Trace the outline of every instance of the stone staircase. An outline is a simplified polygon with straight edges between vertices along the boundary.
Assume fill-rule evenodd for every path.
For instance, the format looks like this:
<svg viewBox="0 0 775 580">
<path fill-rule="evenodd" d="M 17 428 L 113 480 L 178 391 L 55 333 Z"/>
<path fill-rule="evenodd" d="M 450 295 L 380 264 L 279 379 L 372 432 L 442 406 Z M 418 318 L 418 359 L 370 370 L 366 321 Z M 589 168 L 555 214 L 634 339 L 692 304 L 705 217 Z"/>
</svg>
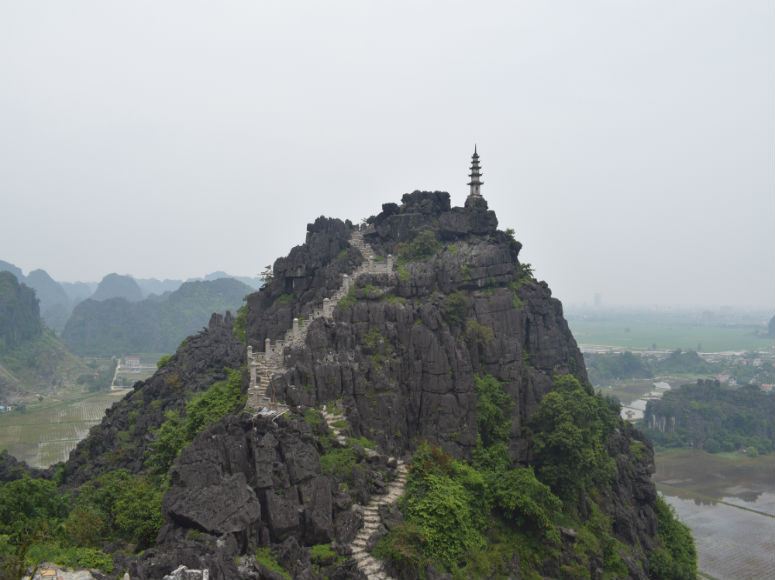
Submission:
<svg viewBox="0 0 775 580">
<path fill-rule="evenodd" d="M 403 461 L 399 460 L 397 466 L 397 477 L 389 484 L 387 494 L 372 497 L 371 501 L 364 507 L 354 506 L 354 509 L 362 509 L 363 519 L 363 526 L 350 544 L 352 556 L 361 572 L 370 580 L 392 580 L 383 568 L 383 564 L 369 553 L 366 548 L 370 539 L 377 530 L 381 522 L 379 512 L 380 507 L 397 502 L 405 490 L 407 474 L 407 468 Z"/>
<path fill-rule="evenodd" d="M 364 239 L 362 230 L 358 229 L 352 232 L 349 242 L 351 246 L 358 248 L 365 259 L 351 275 L 343 275 L 341 286 L 305 319 L 294 318 L 292 325 L 281 340 L 265 339 L 264 352 L 254 352 L 252 346 L 247 346 L 247 359 L 250 376 L 246 409 L 262 414 L 275 415 L 285 412 L 287 408 L 275 400 L 273 393 L 269 392 L 269 386 L 274 375 L 288 372 L 284 364 L 284 350 L 286 346 L 302 346 L 305 342 L 310 323 L 317 318 L 323 317 L 332 320 L 334 310 L 339 301 L 348 294 L 355 279 L 364 274 L 392 273 L 394 269 L 394 261 L 392 255 L 379 262 L 372 248 Z"/>
<path fill-rule="evenodd" d="M 286 406 L 277 402 L 269 389 L 273 376 L 289 372 L 284 365 L 284 348 L 291 346 L 302 346 L 305 342 L 310 323 L 320 317 L 332 319 L 334 310 L 341 299 L 348 295 L 355 279 L 364 274 L 391 274 L 394 270 L 394 261 L 392 255 L 383 260 L 378 260 L 371 246 L 364 241 L 362 230 L 354 230 L 348 242 L 362 253 L 364 260 L 351 275 L 343 275 L 340 287 L 304 320 L 295 318 L 291 327 L 280 340 L 265 339 L 264 352 L 254 352 L 251 346 L 247 346 L 247 356 L 250 379 L 246 409 L 268 416 L 278 416 L 288 410 Z M 397 477 L 390 483 L 386 494 L 374 496 L 366 506 L 354 505 L 353 509 L 362 510 L 364 525 L 350 544 L 352 556 L 361 571 L 371 580 L 392 580 L 384 571 L 382 564 L 367 552 L 368 541 L 380 525 L 379 508 L 397 501 L 404 492 L 407 471 L 403 461 L 399 460 L 396 469 Z M 336 423 L 345 419 L 344 415 L 338 415 L 324 408 L 321 413 L 339 444 L 345 446 L 348 440 Z"/>
<path fill-rule="evenodd" d="M 342 433 L 342 429 L 334 425 L 335 423 L 344 420 L 344 415 L 337 415 L 328 411 L 325 407 L 320 411 L 329 428 L 334 434 L 336 441 L 343 446 L 347 443 L 346 437 Z"/>
</svg>

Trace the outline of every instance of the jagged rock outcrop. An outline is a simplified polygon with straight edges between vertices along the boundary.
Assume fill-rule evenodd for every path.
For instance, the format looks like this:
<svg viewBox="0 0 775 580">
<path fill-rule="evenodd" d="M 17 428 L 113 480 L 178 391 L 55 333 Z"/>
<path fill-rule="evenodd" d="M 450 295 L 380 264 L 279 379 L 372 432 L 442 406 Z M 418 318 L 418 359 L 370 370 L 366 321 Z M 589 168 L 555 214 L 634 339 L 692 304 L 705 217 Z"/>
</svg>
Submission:
<svg viewBox="0 0 775 580">
<path fill-rule="evenodd" d="M 129 565 L 130 575 L 143 578 L 166 566 L 171 570 L 181 564 L 190 568 L 209 569 L 212 578 L 239 578 L 234 560 L 256 546 L 293 541 L 299 554 L 287 567 L 301 578 L 319 578 L 309 570 L 308 555 L 299 547 L 351 540 L 357 532 L 354 521 L 346 530 L 354 500 L 366 498 L 388 474 L 391 479 L 399 477 L 398 465 L 378 455 L 369 456 L 361 449 L 358 464 L 358 475 L 345 490 L 341 484 L 346 475 L 325 474 L 321 466 L 321 437 L 328 431 L 322 423 L 314 427 L 300 415 L 291 414 L 274 419 L 244 414 L 229 417 L 199 434 L 191 445 L 184 449 L 171 471 L 171 488 L 162 501 L 166 523 L 159 534 L 158 547 Z M 329 571 L 350 578 L 351 563 L 339 562 Z"/>
<path fill-rule="evenodd" d="M 561 304 L 552 297 L 547 285 L 523 273 L 518 260 L 519 244 L 495 229 L 498 222 L 486 206 L 449 209 L 449 194 L 417 192 L 404 196 L 404 205 L 387 204 L 366 230 L 363 237 L 383 256 L 400 250 L 399 243 L 411 242 L 418 232 L 452 220 L 457 226 L 436 231 L 443 240 L 432 259 L 405 263 L 396 275 L 361 276 L 356 282 L 354 305 L 336 309 L 333 322 L 322 319 L 311 322 L 304 348 L 287 350 L 285 364 L 291 371 L 273 384 L 281 399 L 293 405 L 314 406 L 341 397 L 355 434 L 374 438 L 387 452 L 400 454 L 408 451 L 414 438 L 428 439 L 459 455 L 466 456 L 476 443 L 474 373 L 489 373 L 508 383 L 507 391 L 519 403 L 512 427 L 512 452 L 515 460 L 526 460 L 526 445 L 518 436 L 527 418 L 532 414 L 555 374 L 574 373 L 585 381 L 583 361 L 562 314 Z M 319 278 L 300 276 L 306 270 L 290 266 L 290 256 L 273 285 L 304 287 L 311 300 L 326 293 L 327 287 L 318 287 Z M 262 312 L 273 322 L 273 305 L 249 317 L 248 334 L 254 347 L 261 350 L 262 328 Z M 335 250 L 317 252 L 333 261 L 325 267 L 338 272 L 336 245 L 324 245 Z M 309 306 L 295 301 L 281 307 L 289 318 Z M 292 282 L 279 275 L 293 270 Z M 260 293 L 248 302 L 258 304 Z"/>
<path fill-rule="evenodd" d="M 487 374 L 499 379 L 514 405 L 509 427 L 508 450 L 512 466 L 529 465 L 534 457 L 526 427 L 556 375 L 571 374 L 588 385 L 582 356 L 546 283 L 535 280 L 528 266 L 519 262 L 520 243 L 497 228 L 497 219 L 482 198 L 470 198 L 464 207 L 451 207 L 448 193 L 413 192 L 358 227 L 349 222 L 320 217 L 308 227 L 306 242 L 275 262 L 272 277 L 260 291 L 248 296 L 245 331 L 248 344 L 256 354 L 285 337 L 295 318 L 306 318 L 299 340 L 285 341 L 269 377 L 271 390 L 284 405 L 282 415 L 258 416 L 253 407 L 212 424 L 181 452 L 170 471 L 170 487 L 163 501 L 164 525 L 153 548 L 119 563 L 135 578 L 163 577 L 182 565 L 192 570 L 207 570 L 211 578 L 278 578 L 271 561 L 255 557 L 257 549 L 295 578 L 360 579 L 388 574 L 369 552 L 386 527 L 402 520 L 394 504 L 404 487 L 404 463 L 423 439 L 435 443 L 456 459 L 469 459 L 478 444 L 476 376 Z M 75 486 L 103 471 L 121 466 L 142 473 L 145 451 L 167 410 L 183 410 L 187 391 L 201 391 L 223 376 L 223 367 L 238 368 L 246 362 L 245 346 L 234 338 L 231 319 L 214 317 L 207 330 L 187 340 L 164 368 L 136 388 L 74 452 L 65 469 L 65 484 Z M 612 521 L 616 538 L 638 549 L 626 560 L 631 578 L 644 578 L 643 565 L 655 532 L 652 450 L 642 435 L 623 424 L 607 444 L 618 470 L 609 487 L 600 491 L 599 507 Z M 575 530 L 565 529 L 559 556 L 541 569 L 546 577 L 560 577 L 560 566 L 572 562 Z M 375 274 L 360 267 L 368 258 L 392 264 Z M 334 296 L 335 307 L 326 316 L 309 317 Z M 129 447 L 116 436 L 127 429 L 132 434 Z M 343 285 L 343 275 L 358 274 L 351 285 Z M 518 577 L 519 561 L 509 568 Z"/>
<path fill-rule="evenodd" d="M 92 429 L 89 434 L 71 453 L 64 470 L 64 481 L 67 486 L 77 486 L 106 471 L 123 468 L 138 473 L 145 471 L 147 445 L 154 440 L 153 432 L 163 423 L 167 411 L 180 411 L 184 409 L 187 396 L 207 389 L 215 382 L 226 378 L 225 367 L 239 369 L 244 363 L 244 345 L 234 337 L 232 316 L 228 312 L 224 315 L 213 314 L 207 328 L 187 339 L 164 367 L 147 380 L 136 383 L 131 393 L 108 409 L 104 420 Z M 123 432 L 131 436 L 123 439 L 118 436 Z"/>
</svg>

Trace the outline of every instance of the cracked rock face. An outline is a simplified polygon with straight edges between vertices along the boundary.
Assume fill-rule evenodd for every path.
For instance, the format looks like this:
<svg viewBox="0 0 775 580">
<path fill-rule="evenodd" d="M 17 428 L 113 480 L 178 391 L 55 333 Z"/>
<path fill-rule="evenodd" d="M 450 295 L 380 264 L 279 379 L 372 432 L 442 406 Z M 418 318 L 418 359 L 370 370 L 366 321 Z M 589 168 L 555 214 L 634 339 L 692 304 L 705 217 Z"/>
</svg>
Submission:
<svg viewBox="0 0 775 580">
<path fill-rule="evenodd" d="M 256 562 L 237 565 L 235 559 L 266 545 L 295 578 L 316 577 L 309 547 L 332 542 L 352 557 L 330 567 L 326 574 L 343 580 L 377 572 L 381 565 L 367 553 L 384 521 L 382 513 L 402 492 L 403 465 L 387 456 L 408 457 L 419 440 L 430 440 L 457 458 L 468 458 L 478 442 L 475 376 L 487 373 L 499 379 L 515 403 L 508 446 L 514 464 L 530 462 L 530 443 L 522 431 L 556 376 L 569 373 L 586 382 L 583 359 L 564 319 L 560 302 L 552 297 L 546 282 L 536 281 L 518 258 L 521 245 L 496 227 L 498 221 L 481 198 L 462 208 L 450 208 L 448 193 L 416 192 L 404 196 L 401 204 L 388 204 L 359 231 L 369 248 L 350 245 L 354 228 L 349 222 L 321 217 L 308 227 L 306 242 L 275 262 L 271 282 L 247 298 L 247 340 L 256 352 L 263 352 L 265 340 L 280 341 L 297 317 L 307 317 L 342 286 L 342 275 L 353 273 L 373 250 L 378 260 L 391 254 L 399 261 L 393 271 L 360 275 L 330 316 L 308 322 L 303 343 L 284 349 L 281 370 L 270 381 L 276 395 L 291 411 L 274 420 L 246 414 L 227 417 L 199 434 L 175 461 L 163 507 L 165 522 L 155 547 L 129 565 L 134 577 L 156 577 L 183 564 L 194 569 L 209 569 L 213 579 L 239 577 L 270 578 L 275 573 Z M 612 457 L 624 467 L 602 499 L 620 538 L 647 548 L 655 531 L 649 452 L 641 462 L 629 456 L 630 443 L 642 437 L 632 429 L 619 432 L 610 443 Z M 225 346 L 211 340 L 184 345 L 169 368 L 153 377 L 135 396 L 163 389 L 165 378 L 184 371 L 183 360 L 198 367 L 196 377 L 212 372 L 217 360 L 235 368 L 245 363 L 244 344 L 235 346 L 229 322 L 229 337 L 218 335 Z M 306 421 L 303 411 L 331 404 L 340 409 L 347 436 L 375 440 L 380 453 L 370 455 L 341 436 L 332 440 L 324 422 Z M 322 469 L 320 456 L 334 449 L 351 451 L 357 468 L 348 475 Z M 419 259 L 407 260 L 417 234 L 425 229 L 434 232 L 433 251 Z M 180 408 L 186 399 L 170 394 L 166 408 Z M 217 324 L 210 339 L 221 331 Z"/>
</svg>

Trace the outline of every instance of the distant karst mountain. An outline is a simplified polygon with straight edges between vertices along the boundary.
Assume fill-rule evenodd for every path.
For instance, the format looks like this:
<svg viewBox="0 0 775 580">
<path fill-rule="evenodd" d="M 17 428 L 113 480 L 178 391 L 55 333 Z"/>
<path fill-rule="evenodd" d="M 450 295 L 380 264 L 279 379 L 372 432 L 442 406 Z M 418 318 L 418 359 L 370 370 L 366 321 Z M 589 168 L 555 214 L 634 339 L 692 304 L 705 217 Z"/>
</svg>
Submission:
<svg viewBox="0 0 775 580">
<path fill-rule="evenodd" d="M 122 298 L 130 302 L 136 302 L 143 299 L 143 293 L 140 287 L 133 277 L 128 275 L 121 275 L 112 273 L 105 276 L 99 284 L 95 292 L 90 298 L 96 301 L 102 301 L 114 298 Z"/>
<path fill-rule="evenodd" d="M 43 323 L 40 317 L 40 309 L 34 290 L 19 282 L 14 274 L 8 271 L 0 271 L 0 404 L 6 404 L 16 396 L 30 391 L 37 392 L 59 387 L 69 383 L 74 383 L 78 375 L 87 371 L 86 367 L 72 356 L 64 345 Z"/>
<path fill-rule="evenodd" d="M 56 331 L 61 331 L 72 309 L 73 303 L 61 285 L 50 277 L 46 271 L 39 269 L 31 271 L 28 276 L 24 276 L 22 270 L 9 262 L 0 261 L 0 271 L 11 272 L 18 281 L 35 290 L 40 306 L 41 315 L 48 327 Z"/>
<path fill-rule="evenodd" d="M 0 352 L 5 352 L 18 346 L 23 342 L 41 334 L 43 326 L 40 319 L 40 312 L 38 300 L 33 289 L 23 284 L 19 283 L 15 275 L 8 271 L 0 271 Z"/>
<path fill-rule="evenodd" d="M 140 300 L 130 301 L 126 297 L 110 298 L 103 300 L 89 299 L 82 302 L 75 308 L 61 335 L 73 352 L 83 355 L 109 355 L 133 352 L 172 352 L 185 337 L 206 325 L 212 312 L 236 311 L 252 288 L 230 277 L 211 281 L 186 282 L 173 292 Z M 112 280 L 120 283 L 107 285 L 103 295 L 109 291 L 129 290 L 136 298 L 141 291 L 133 279 L 131 284 L 114 275 Z"/>
</svg>

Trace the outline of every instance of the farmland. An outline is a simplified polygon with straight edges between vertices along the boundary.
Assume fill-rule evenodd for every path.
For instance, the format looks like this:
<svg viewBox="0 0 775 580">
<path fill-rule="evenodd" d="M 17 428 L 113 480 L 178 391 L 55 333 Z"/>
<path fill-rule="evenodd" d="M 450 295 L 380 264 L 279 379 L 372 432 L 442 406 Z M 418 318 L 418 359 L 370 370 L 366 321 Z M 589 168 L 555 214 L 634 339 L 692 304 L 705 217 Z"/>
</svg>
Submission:
<svg viewBox="0 0 775 580">
<path fill-rule="evenodd" d="M 607 346 L 630 350 L 696 350 L 701 352 L 750 351 L 772 351 L 773 340 L 766 337 L 767 312 L 757 316 L 748 315 L 723 319 L 703 318 L 701 313 L 668 313 L 603 311 L 599 312 L 587 311 L 581 312 L 569 311 L 567 315 L 569 326 L 578 344 Z"/>
<path fill-rule="evenodd" d="M 667 502 L 675 509 L 680 519 L 689 526 L 695 539 L 701 576 L 721 580 L 750 580 L 775 577 L 775 562 L 772 558 L 773 544 L 772 530 L 775 523 L 775 467 L 771 455 L 752 458 L 739 454 L 710 454 L 695 450 L 678 450 L 657 454 L 655 480 L 659 491 L 663 493 Z"/>
<path fill-rule="evenodd" d="M 91 427 L 101 421 L 106 409 L 123 396 L 128 390 L 115 390 L 113 391 L 88 394 L 66 400 L 47 400 L 35 405 L 29 405 L 24 412 L 17 411 L 0 415 L 0 449 L 7 449 L 10 454 L 34 467 L 45 467 L 60 461 L 64 461 L 80 440 L 84 438 Z"/>
</svg>

